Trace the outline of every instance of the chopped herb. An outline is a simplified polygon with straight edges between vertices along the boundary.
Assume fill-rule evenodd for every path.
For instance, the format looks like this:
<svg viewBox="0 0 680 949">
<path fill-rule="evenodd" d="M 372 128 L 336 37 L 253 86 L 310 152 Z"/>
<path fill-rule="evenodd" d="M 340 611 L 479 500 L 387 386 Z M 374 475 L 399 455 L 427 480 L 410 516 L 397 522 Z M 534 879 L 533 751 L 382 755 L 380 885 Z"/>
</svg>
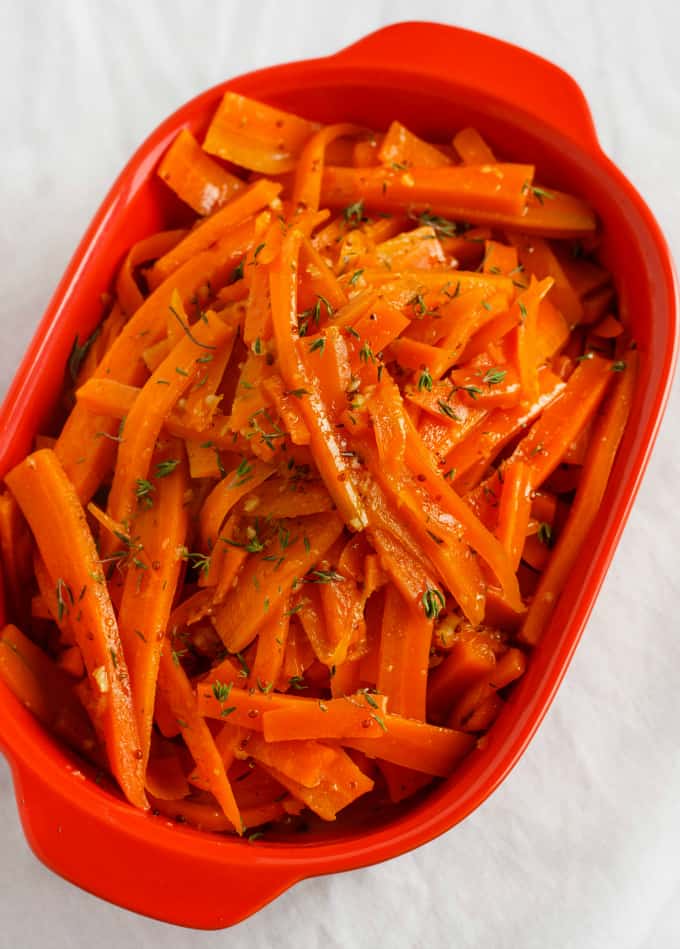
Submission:
<svg viewBox="0 0 680 949">
<path fill-rule="evenodd" d="M 203 343 L 196 339 L 189 327 L 184 321 L 174 308 L 170 305 L 169 309 L 179 324 L 182 329 L 191 341 L 196 345 L 204 349 L 212 350 L 216 349 L 216 346 Z"/>
<path fill-rule="evenodd" d="M 189 552 L 186 547 L 181 547 L 179 550 L 180 557 L 187 562 L 201 573 L 207 573 L 210 567 L 210 563 L 211 559 L 210 555 L 206 555 L 199 552 Z"/>
<path fill-rule="evenodd" d="M 518 305 L 520 310 L 521 316 L 521 322 L 523 323 L 527 318 L 528 314 L 526 306 L 523 301 L 519 301 Z"/>
<path fill-rule="evenodd" d="M 274 683 L 270 681 L 263 683 L 258 676 L 257 681 L 257 686 L 260 692 L 264 694 L 268 694 L 273 690 Z"/>
<path fill-rule="evenodd" d="M 257 355 L 261 355 L 263 351 L 262 343 L 259 337 L 252 343 L 252 348 L 253 352 Z"/>
<path fill-rule="evenodd" d="M 533 195 L 539 202 L 542 205 L 546 199 L 551 200 L 555 199 L 555 194 L 544 189 L 536 186 L 532 186 L 530 190 Z"/>
<path fill-rule="evenodd" d="M 387 727 L 383 719 L 376 713 L 371 713 L 371 718 L 376 721 L 376 722 L 384 732 L 387 732 Z"/>
<path fill-rule="evenodd" d="M 369 344 L 366 341 L 362 346 L 359 352 L 359 356 L 361 361 L 366 363 L 371 362 L 375 362 L 375 358 L 372 350 Z"/>
<path fill-rule="evenodd" d="M 438 237 L 452 237 L 456 235 L 457 231 L 457 226 L 455 222 L 439 216 L 433 215 L 428 212 L 423 212 L 417 216 L 418 222 L 423 226 L 431 226 Z"/>
<path fill-rule="evenodd" d="M 479 387 L 475 385 L 469 384 L 470 385 L 457 386 L 456 389 L 459 389 L 465 392 L 474 400 L 476 400 L 477 396 L 483 392 Z"/>
<path fill-rule="evenodd" d="M 297 389 L 289 390 L 284 393 L 287 396 L 293 396 L 299 398 L 309 394 L 308 390 L 304 388 L 299 388 Z"/>
<path fill-rule="evenodd" d="M 94 331 L 84 342 L 82 345 L 79 345 L 79 337 L 76 335 L 68 360 L 68 369 L 71 379 L 75 384 L 82 363 L 93 344 L 101 332 L 101 324 Z"/>
<path fill-rule="evenodd" d="M 306 578 L 308 582 L 319 583 L 331 583 L 344 582 L 345 578 L 344 576 L 333 570 L 324 571 L 322 570 L 313 570 L 311 574 Z"/>
<path fill-rule="evenodd" d="M 233 269 L 230 280 L 230 283 L 234 283 L 240 281 L 244 276 L 244 260 L 240 260 L 242 261 Z"/>
<path fill-rule="evenodd" d="M 433 380 L 428 368 L 426 368 L 421 371 L 418 381 L 417 387 L 419 391 L 428 390 L 426 391 L 431 391 L 433 386 Z"/>
<path fill-rule="evenodd" d="M 323 712 L 328 712 L 328 706 L 323 702 L 319 700 L 318 703 L 319 709 Z"/>
<path fill-rule="evenodd" d="M 346 223 L 351 225 L 358 226 L 366 219 L 364 213 L 364 203 L 362 199 L 347 206 L 343 212 L 343 217 Z"/>
<path fill-rule="evenodd" d="M 168 459 L 158 463 L 155 472 L 155 477 L 159 478 L 163 478 L 171 474 L 180 463 L 179 459 Z"/>
<path fill-rule="evenodd" d="M 175 366 L 175 372 L 185 377 L 189 375 L 189 374 L 186 370 L 179 366 Z"/>
<path fill-rule="evenodd" d="M 252 843 L 264 836 L 264 831 L 255 831 L 250 834 L 247 837 L 249 843 Z"/>
<path fill-rule="evenodd" d="M 324 351 L 326 342 L 326 337 L 321 337 L 314 341 L 309 347 L 309 352 L 314 352 L 319 351 L 321 354 Z"/>
<path fill-rule="evenodd" d="M 581 362 L 587 360 L 592 360 L 595 355 L 593 351 L 589 351 L 577 357 L 576 358 L 576 362 Z"/>
<path fill-rule="evenodd" d="M 553 545 L 553 534 L 551 525 L 541 521 L 537 533 L 538 540 L 550 549 Z"/>
<path fill-rule="evenodd" d="M 225 718 L 232 714 L 232 713 L 236 711 L 236 706 L 230 706 L 232 707 L 223 708 L 220 712 L 220 717 Z"/>
<path fill-rule="evenodd" d="M 300 691 L 308 688 L 304 681 L 303 677 L 296 675 L 289 678 L 289 688 Z"/>
<path fill-rule="evenodd" d="M 221 703 L 225 702 L 231 693 L 233 683 L 225 684 L 217 680 L 213 683 L 212 690 L 213 694 L 216 700 Z"/>
<path fill-rule="evenodd" d="M 489 369 L 482 378 L 482 382 L 490 386 L 497 385 L 503 382 L 507 374 L 507 370 L 498 369 L 494 368 L 495 369 Z"/>
<path fill-rule="evenodd" d="M 253 253 L 253 260 L 255 261 L 260 253 L 265 247 L 266 245 L 267 244 L 263 242 L 258 245 L 255 249 Z"/>
<path fill-rule="evenodd" d="M 447 417 L 455 421 L 460 421 L 460 416 L 458 416 L 452 407 L 445 401 L 440 399 L 437 403 L 440 411 Z"/>
<path fill-rule="evenodd" d="M 349 279 L 349 285 L 355 285 L 358 280 L 363 273 L 363 269 L 357 269 L 352 275 Z"/>
<path fill-rule="evenodd" d="M 616 372 L 621 372 L 626 369 L 627 365 L 625 361 L 617 361 L 612 364 L 611 369 Z"/>
<path fill-rule="evenodd" d="M 151 496 L 155 489 L 154 485 L 148 479 L 137 479 L 136 482 L 135 495 L 138 501 L 148 507 L 152 507 L 153 501 Z"/>
<path fill-rule="evenodd" d="M 426 590 L 422 597 L 422 602 L 425 614 L 428 619 L 436 619 L 442 609 L 445 605 L 445 598 L 439 589 L 430 587 Z"/>
<path fill-rule="evenodd" d="M 246 661 L 241 652 L 237 652 L 235 655 L 238 662 L 241 667 L 241 670 L 239 674 L 242 677 L 248 677 L 250 673 L 250 669 Z"/>
<path fill-rule="evenodd" d="M 304 536 L 303 541 L 304 546 L 306 553 L 309 553 L 311 549 L 311 544 L 309 538 L 306 536 Z"/>
<path fill-rule="evenodd" d="M 66 583 L 61 577 L 57 579 L 56 586 L 56 596 L 58 611 L 58 621 L 61 622 L 65 613 L 66 605 L 63 594 L 63 591 L 68 588 Z"/>
</svg>

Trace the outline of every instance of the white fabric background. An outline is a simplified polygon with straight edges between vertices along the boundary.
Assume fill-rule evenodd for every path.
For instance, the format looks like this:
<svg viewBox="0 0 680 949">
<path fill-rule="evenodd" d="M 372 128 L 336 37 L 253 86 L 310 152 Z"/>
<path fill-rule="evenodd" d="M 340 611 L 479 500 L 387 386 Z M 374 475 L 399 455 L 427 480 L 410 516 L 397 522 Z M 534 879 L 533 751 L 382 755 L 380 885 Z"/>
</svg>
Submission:
<svg viewBox="0 0 680 949">
<path fill-rule="evenodd" d="M 194 934 L 137 917 L 86 895 L 45 870 L 29 852 L 19 827 L 8 769 L 0 758 L 0 949 L 142 947 L 212 949 L 219 946 L 312 949 L 316 947 L 484 947 L 488 949 L 651 949 L 680 946 L 680 619 L 680 516 L 676 491 L 680 472 L 680 393 L 677 385 L 656 454 L 589 627 L 557 700 L 529 751 L 501 789 L 461 826 L 433 843 L 383 866 L 304 883 L 230 933 Z M 272 0 L 219 2 L 63 0 L 59 3 L 0 0 L 0 78 L 2 145 L 0 156 L 0 392 L 4 390 L 79 237 L 113 178 L 136 145 L 165 116 L 185 100 L 223 78 L 271 63 L 331 52 L 384 23 L 416 17 L 449 22 L 496 34 L 545 55 L 570 71 L 581 84 L 591 104 L 603 145 L 646 197 L 680 256 L 680 58 L 676 47 L 680 18 L 676 0 L 570 0 L 566 3 L 543 0 L 480 0 L 462 5 L 436 0 L 342 3 Z"/>
</svg>

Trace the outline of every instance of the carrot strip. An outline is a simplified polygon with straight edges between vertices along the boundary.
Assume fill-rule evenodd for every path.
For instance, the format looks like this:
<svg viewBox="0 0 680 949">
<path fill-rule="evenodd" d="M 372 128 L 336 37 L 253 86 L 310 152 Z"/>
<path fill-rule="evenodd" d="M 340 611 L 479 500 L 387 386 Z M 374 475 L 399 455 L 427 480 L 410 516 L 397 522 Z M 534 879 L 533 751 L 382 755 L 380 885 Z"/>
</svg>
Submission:
<svg viewBox="0 0 680 949">
<path fill-rule="evenodd" d="M 198 214 L 207 215 L 224 205 L 233 195 L 245 188 L 245 182 L 227 171 L 205 153 L 188 129 L 181 129 L 159 165 L 157 174 L 174 192 Z"/>
<path fill-rule="evenodd" d="M 211 733 L 197 709 L 196 696 L 184 671 L 168 643 L 161 652 L 158 674 L 158 688 L 180 727 L 182 736 L 195 762 L 199 774 L 205 785 L 215 797 L 237 834 L 242 834 L 242 821 L 224 765 Z"/>
<path fill-rule="evenodd" d="M 171 442 L 154 456 L 154 493 L 152 506 L 143 509 L 135 519 L 135 536 L 129 545 L 132 562 L 128 564 L 123 594 L 118 616 L 121 639 L 130 675 L 130 681 L 144 765 L 148 759 L 160 654 L 179 579 L 182 562 L 181 553 L 186 537 L 188 521 L 184 498 L 188 485 L 186 465 L 183 459 L 181 443 Z"/>
<path fill-rule="evenodd" d="M 295 208 L 305 208 L 318 211 L 326 149 L 330 143 L 339 138 L 359 135 L 362 131 L 361 127 L 346 123 L 340 123 L 323 127 L 308 140 L 300 153 L 296 168 L 292 196 L 292 203 Z"/>
<path fill-rule="evenodd" d="M 239 466 L 224 475 L 222 479 L 212 490 L 204 502 L 200 514 L 200 533 L 203 549 L 210 550 L 215 547 L 221 529 L 228 514 L 241 498 L 253 491 L 274 473 L 275 469 L 257 460 L 250 461 L 243 459 Z"/>
<path fill-rule="evenodd" d="M 424 723 L 390 714 L 385 717 L 386 732 L 376 741 L 358 738 L 346 738 L 341 741 L 343 746 L 361 751 L 365 754 L 431 775 L 447 777 L 463 757 L 470 752 L 475 743 L 473 736 L 454 730 Z"/>
<path fill-rule="evenodd" d="M 528 528 L 531 511 L 531 474 L 529 466 L 523 460 L 518 460 L 506 466 L 503 472 L 503 485 L 500 498 L 496 534 L 508 554 L 514 571 L 518 568 Z"/>
<path fill-rule="evenodd" d="M 72 681 L 54 662 L 15 626 L 9 624 L 0 631 L 0 678 L 22 704 L 26 706 L 46 727 L 53 731 L 73 748 L 91 759 L 96 756 L 95 735 L 85 711 L 73 692 Z"/>
<path fill-rule="evenodd" d="M 317 466 L 330 494 L 347 523 L 355 529 L 361 529 L 365 523 L 365 515 L 345 457 L 337 432 L 328 416 L 328 411 L 318 394 L 321 386 L 318 376 L 307 371 L 297 349 L 298 334 L 296 297 L 297 267 L 301 235 L 293 229 L 284 240 L 279 260 L 272 267 L 270 275 L 274 335 L 282 378 L 290 391 L 306 390 L 300 401 L 301 413 L 310 433 L 310 446 Z"/>
<path fill-rule="evenodd" d="M 459 131 L 455 136 L 453 140 L 453 145 L 463 163 L 468 165 L 487 164 L 493 164 L 496 160 L 492 151 L 476 129 L 468 127 Z"/>
<path fill-rule="evenodd" d="M 342 749 L 333 749 L 335 753 L 332 763 L 327 766 L 323 780 L 315 788 L 307 788 L 273 768 L 264 768 L 271 774 L 296 798 L 303 802 L 306 806 L 324 820 L 329 821 L 335 820 L 339 811 L 373 788 L 373 781 L 362 772 Z"/>
<path fill-rule="evenodd" d="M 336 749 L 312 740 L 287 740 L 271 743 L 255 732 L 251 732 L 245 740 L 240 743 L 237 752 L 239 758 L 252 758 L 260 764 L 273 769 L 306 788 L 318 787 L 322 782 L 337 759 Z"/>
<path fill-rule="evenodd" d="M 112 379 L 130 385 L 139 385 L 147 375 L 143 360 L 144 351 L 160 339 L 165 331 L 165 319 L 174 293 L 178 292 L 185 307 L 198 289 L 208 282 L 218 282 L 232 267 L 231 261 L 219 241 L 213 248 L 190 259 L 148 297 L 127 323 L 97 368 L 95 375 L 97 379 Z M 55 450 L 82 503 L 89 500 L 113 466 L 116 444 L 112 439 L 116 434 L 118 427 L 112 419 L 92 414 L 83 406 L 76 404 L 59 435 Z"/>
<path fill-rule="evenodd" d="M 386 710 L 386 696 L 362 693 L 329 700 L 297 700 L 291 708 L 282 703 L 280 708 L 265 713 L 262 718 L 264 739 L 269 742 L 285 741 L 290 738 L 297 740 L 354 738 L 379 739 L 384 732 L 382 718 Z"/>
<path fill-rule="evenodd" d="M 0 552 L 5 583 L 5 589 L 13 616 L 18 619 L 24 619 L 27 608 L 27 596 L 30 589 L 30 580 L 32 572 L 31 539 L 26 523 L 15 498 L 10 493 L 1 493 L 0 498 Z"/>
<path fill-rule="evenodd" d="M 144 297 L 135 278 L 135 271 L 141 264 L 156 260 L 172 250 L 183 238 L 187 234 L 186 230 L 164 231 L 141 240 L 134 244 L 126 256 L 120 268 L 116 282 L 116 290 L 117 300 L 124 314 L 129 317 L 137 311 L 144 301 Z"/>
<path fill-rule="evenodd" d="M 250 672 L 249 683 L 252 687 L 267 688 L 273 688 L 279 680 L 288 636 L 290 621 L 289 601 L 284 598 L 273 613 L 261 627 L 258 635 L 256 656 Z"/>
<path fill-rule="evenodd" d="M 388 697 L 390 710 L 410 718 L 425 720 L 425 704 L 428 664 L 432 635 L 432 621 L 427 619 L 422 611 L 414 612 L 404 601 L 394 586 L 387 587 L 379 651 L 377 689 Z"/>
<path fill-rule="evenodd" d="M 269 205 L 278 195 L 281 189 L 280 184 L 261 179 L 234 197 L 221 209 L 206 219 L 171 250 L 160 258 L 149 271 L 148 278 L 152 287 L 158 286 L 187 261 L 211 247 L 218 240 L 229 241 L 232 233 L 240 226 L 244 235 L 243 225 L 254 215 Z"/>
<path fill-rule="evenodd" d="M 326 167 L 323 174 L 321 203 L 333 207 L 344 207 L 362 199 L 370 210 L 389 212 L 409 210 L 416 212 L 426 211 L 453 220 L 463 220 L 550 237 L 579 237 L 591 234 L 597 227 L 596 216 L 588 204 L 570 195 L 551 190 L 551 199 L 542 202 L 527 200 L 524 186 L 533 176 L 533 166 L 496 164 L 487 166 L 462 166 L 402 172 L 380 168 L 356 168 Z M 495 191 L 494 177 L 498 168 L 503 175 L 503 195 Z M 463 190 L 464 185 L 470 185 L 469 189 Z"/>
<path fill-rule="evenodd" d="M 530 165 L 510 164 L 494 164 L 483 166 L 449 166 L 437 168 L 414 168 L 406 171 L 394 169 L 376 168 L 355 169 L 327 166 L 324 170 L 322 186 L 322 203 L 331 207 L 343 207 L 355 201 L 363 200 L 368 208 L 381 211 L 404 210 L 427 211 L 453 218 L 485 223 L 495 214 L 520 217 L 524 211 L 526 203 L 526 183 L 533 179 L 534 168 Z"/>
<path fill-rule="evenodd" d="M 243 167 L 264 174 L 279 174 L 293 170 L 305 143 L 319 128 L 318 123 L 310 122 L 295 115 L 247 98 L 227 90 L 214 116 L 203 143 L 204 150 Z"/>
<path fill-rule="evenodd" d="M 108 511 L 117 521 L 129 521 L 138 503 L 149 497 L 152 490 L 147 488 L 149 468 L 155 442 L 161 430 L 165 416 L 197 376 L 201 365 L 198 361 L 207 353 L 216 350 L 234 332 L 213 314 L 206 314 L 205 322 L 199 321 L 189 330 L 179 295 L 175 295 L 172 305 L 179 319 L 186 330 L 186 334 L 150 378 L 135 401 L 126 420 L 124 432 L 118 451 L 118 457 L 108 501 Z"/>
<path fill-rule="evenodd" d="M 397 165 L 409 166 L 414 166 L 418 168 L 439 167 L 451 164 L 451 160 L 435 146 L 431 145 L 417 136 L 398 121 L 393 121 L 379 148 L 377 155 L 380 162 L 393 167 Z"/>
<path fill-rule="evenodd" d="M 214 617 L 215 628 L 230 652 L 239 652 L 252 641 L 263 618 L 269 610 L 273 611 L 281 600 L 287 595 L 295 579 L 302 577 L 316 564 L 341 533 L 343 525 L 339 517 L 333 514 L 321 514 L 297 521 L 282 522 L 283 530 L 288 530 L 291 540 L 285 548 L 281 549 L 280 537 L 274 545 L 275 554 L 251 555 L 241 571 L 236 586 L 229 591 Z M 279 560 L 280 555 L 284 557 L 283 562 Z M 274 556 L 273 560 L 263 558 Z M 309 541 L 305 546 L 304 537 Z"/>
<path fill-rule="evenodd" d="M 455 643 L 442 662 L 431 674 L 427 694 L 427 711 L 429 720 L 439 723 L 447 720 L 454 704 L 462 693 L 483 680 L 488 682 L 496 663 L 493 651 L 487 642 L 481 638 L 470 638 L 461 640 Z"/>
<path fill-rule="evenodd" d="M 67 613 L 87 668 L 89 678 L 101 697 L 107 752 L 112 770 L 131 803 L 143 808 L 147 806 L 144 792 L 139 740 L 131 698 L 128 673 L 115 617 L 101 570 L 99 556 L 88 527 L 84 511 L 54 452 L 44 449 L 29 456 L 6 475 L 6 482 L 27 519 L 57 594 L 60 612 Z"/>
<path fill-rule="evenodd" d="M 632 405 L 637 375 L 637 355 L 633 350 L 626 354 L 625 368 L 618 376 L 601 415 L 596 421 L 589 450 L 576 496 L 549 563 L 541 579 L 521 629 L 521 641 L 532 644 L 537 643 L 547 626 L 571 572 L 599 511 L 611 471 Z"/>
</svg>

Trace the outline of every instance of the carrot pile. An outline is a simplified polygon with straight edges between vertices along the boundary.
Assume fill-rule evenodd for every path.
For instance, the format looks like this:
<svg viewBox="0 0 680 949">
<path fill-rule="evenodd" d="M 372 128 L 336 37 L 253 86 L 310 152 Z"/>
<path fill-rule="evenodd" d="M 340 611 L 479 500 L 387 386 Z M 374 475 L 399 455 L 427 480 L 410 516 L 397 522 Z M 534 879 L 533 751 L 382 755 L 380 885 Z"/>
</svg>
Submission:
<svg viewBox="0 0 680 949">
<path fill-rule="evenodd" d="M 383 135 L 347 123 L 325 126 L 226 92 L 201 146 L 187 129 L 176 136 L 157 173 L 193 213 L 193 224 L 147 237 L 131 248 L 118 273 L 108 315 L 87 342 L 76 340 L 64 400 L 66 415 L 6 477 L 0 500 L 0 548 L 11 621 L 0 634 L 0 677 L 50 730 L 116 780 L 129 801 L 209 831 L 241 833 L 296 820 L 303 811 L 328 821 L 357 799 L 398 802 L 451 773 L 493 723 L 545 629 L 594 522 L 627 420 L 635 384 L 636 350 L 617 314 L 610 275 L 596 261 L 598 235 L 594 213 L 581 199 L 536 184 L 533 165 L 500 162 L 474 129 L 461 130 L 450 144 L 430 145 L 395 121 Z"/>
</svg>

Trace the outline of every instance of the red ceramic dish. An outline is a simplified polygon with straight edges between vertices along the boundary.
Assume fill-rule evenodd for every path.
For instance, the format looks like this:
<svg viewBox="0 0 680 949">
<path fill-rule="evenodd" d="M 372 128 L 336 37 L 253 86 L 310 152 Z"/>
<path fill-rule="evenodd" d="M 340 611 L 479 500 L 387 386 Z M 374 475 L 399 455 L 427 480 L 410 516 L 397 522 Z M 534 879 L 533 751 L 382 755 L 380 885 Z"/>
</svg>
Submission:
<svg viewBox="0 0 680 949">
<path fill-rule="evenodd" d="M 641 371 L 633 413 L 588 550 L 572 578 L 528 670 L 489 735 L 484 750 L 476 750 L 450 779 L 417 803 L 367 827 L 332 827 L 322 834 L 272 842 L 217 838 L 137 811 L 86 775 L 77 760 L 57 744 L 0 683 L 0 746 L 12 765 L 19 809 L 28 840 L 39 858 L 61 875 L 108 900 L 153 917 L 194 927 L 218 928 L 240 921 L 304 877 L 363 866 L 396 856 L 448 830 L 478 806 L 509 773 L 538 727 L 565 673 L 610 562 L 648 460 L 669 390 L 676 349 L 676 287 L 668 249 L 654 218 L 632 186 L 601 151 L 584 97 L 572 79 L 553 65 L 523 50 L 484 36 L 435 24 L 409 23 L 385 28 L 332 57 L 275 67 L 234 79 L 197 97 L 164 122 L 137 151 L 96 214 L 60 284 L 19 369 L 0 414 L 0 477 L 26 453 L 61 389 L 64 365 L 76 334 L 87 335 L 93 328 L 99 295 L 108 288 L 126 249 L 141 237 L 169 224 L 175 205 L 153 173 L 160 157 L 181 126 L 201 134 L 225 87 L 323 121 L 352 120 L 380 128 L 396 117 L 427 138 L 444 140 L 462 126 L 473 123 L 506 158 L 536 162 L 541 180 L 587 198 L 597 210 L 604 224 L 603 260 L 615 277 L 624 319 L 629 323 L 641 351 Z"/>
</svg>

